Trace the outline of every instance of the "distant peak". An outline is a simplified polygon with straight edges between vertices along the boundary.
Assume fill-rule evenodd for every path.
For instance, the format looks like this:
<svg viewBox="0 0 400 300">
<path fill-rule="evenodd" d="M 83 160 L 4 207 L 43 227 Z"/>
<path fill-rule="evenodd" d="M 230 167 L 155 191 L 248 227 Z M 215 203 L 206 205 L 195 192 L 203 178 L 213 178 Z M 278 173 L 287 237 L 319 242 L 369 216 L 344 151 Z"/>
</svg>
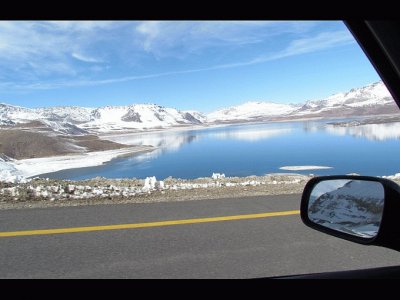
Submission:
<svg viewBox="0 0 400 300">
<path fill-rule="evenodd" d="M 355 88 L 353 88 L 349 91 L 357 90 L 361 90 L 370 88 L 380 86 L 385 86 L 382 80 L 375 82 L 367 84 L 367 85 L 361 87 Z"/>
<path fill-rule="evenodd" d="M 2 102 L 0 102 L 0 106 L 5 106 L 16 107 L 13 105 Z"/>
<path fill-rule="evenodd" d="M 281 105 L 284 103 L 278 103 L 271 101 L 259 101 L 253 100 L 255 101 L 248 101 L 240 105 L 261 105 L 270 104 Z"/>
<path fill-rule="evenodd" d="M 161 107 L 163 106 L 153 103 L 132 103 L 134 104 L 130 104 L 129 107 L 141 106 L 144 107 Z"/>
<path fill-rule="evenodd" d="M 1 107 L 8 107 L 17 109 L 30 110 L 30 108 L 28 108 L 20 106 L 10 104 L 2 102 L 0 104 Z"/>
<path fill-rule="evenodd" d="M 372 86 L 377 85 L 382 85 L 383 83 L 383 81 L 381 80 L 370 84 L 368 85 Z"/>
</svg>

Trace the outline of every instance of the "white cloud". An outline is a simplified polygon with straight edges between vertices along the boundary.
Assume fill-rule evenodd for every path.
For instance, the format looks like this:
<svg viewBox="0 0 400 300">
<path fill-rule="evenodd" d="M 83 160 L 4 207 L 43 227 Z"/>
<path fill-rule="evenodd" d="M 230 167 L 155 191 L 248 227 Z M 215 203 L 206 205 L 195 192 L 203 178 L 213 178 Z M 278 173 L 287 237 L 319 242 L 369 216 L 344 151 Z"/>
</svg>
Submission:
<svg viewBox="0 0 400 300">
<path fill-rule="evenodd" d="M 209 21 L 203 22 L 153 21 L 135 22 L 83 21 L 55 21 L 41 22 L 19 21 L 0 21 L 0 75 L 3 79 L 0 85 L 4 88 L 27 89 L 47 89 L 77 86 L 89 86 L 167 76 L 177 74 L 184 74 L 252 65 L 344 45 L 354 41 L 350 33 L 344 30 L 328 31 L 315 33 L 314 28 L 318 27 L 318 22 L 252 21 Z M 120 63 L 139 53 L 138 57 L 143 57 L 149 53 L 158 59 L 165 57 L 184 58 L 192 54 L 200 55 L 204 49 L 223 47 L 229 49 L 268 40 L 273 43 L 275 37 L 280 36 L 302 36 L 295 40 L 287 39 L 286 47 L 283 45 L 281 50 L 230 63 L 212 65 L 207 67 L 130 76 L 124 76 L 99 80 L 87 77 L 83 80 L 72 79 L 77 77 L 84 78 L 88 74 L 93 75 L 93 69 L 97 75 L 108 69 L 113 64 L 105 64 L 109 58 Z M 78 60 L 88 64 L 77 64 Z M 50 77 L 57 74 L 57 78 Z M 12 79 L 7 82 L 7 77 Z"/>
<path fill-rule="evenodd" d="M 84 62 L 91 63 L 99 63 L 103 61 L 101 60 L 78 52 L 74 52 L 70 55 L 76 59 Z"/>
<path fill-rule="evenodd" d="M 323 32 L 315 36 L 299 39 L 292 41 L 288 47 L 283 52 L 276 55 L 277 58 L 313 52 L 330 48 L 344 45 L 355 42 L 353 37 L 348 31 L 340 30 L 342 31 Z"/>
<path fill-rule="evenodd" d="M 100 29 L 111 29 L 118 26 L 119 22 L 111 21 L 48 21 L 43 23 L 44 26 L 49 26 L 50 28 L 65 31 L 78 31 L 82 32 L 86 31 L 92 31 Z"/>
<path fill-rule="evenodd" d="M 136 31 L 144 36 L 142 43 L 144 50 L 149 51 L 150 51 L 154 42 L 160 35 L 160 22 L 158 21 L 150 21 L 146 22 L 142 22 L 136 27 Z"/>
<path fill-rule="evenodd" d="M 97 36 L 97 28 L 109 28 L 111 24 L 100 22 L 65 22 L 67 21 L 47 22 L 15 21 L 0 21 L 0 65 L 4 72 L 11 73 L 16 75 L 30 72 L 37 75 L 39 80 L 41 75 L 52 75 L 62 74 L 66 76 L 71 75 L 75 76 L 79 71 L 79 67 L 75 65 L 71 58 L 74 58 L 85 62 L 98 63 L 102 61 L 88 51 L 88 50 Z"/>
<path fill-rule="evenodd" d="M 298 22 L 272 21 L 206 21 L 184 22 L 170 21 L 166 22 L 154 21 L 143 21 L 136 25 L 135 30 L 138 35 L 136 38 L 137 43 L 146 51 L 159 58 L 168 56 L 181 57 L 193 53 L 198 53 L 207 48 L 225 46 L 238 46 L 248 44 L 252 44 L 261 42 L 268 38 L 285 33 L 301 33 L 306 31 L 315 26 L 315 22 L 306 21 Z"/>
</svg>

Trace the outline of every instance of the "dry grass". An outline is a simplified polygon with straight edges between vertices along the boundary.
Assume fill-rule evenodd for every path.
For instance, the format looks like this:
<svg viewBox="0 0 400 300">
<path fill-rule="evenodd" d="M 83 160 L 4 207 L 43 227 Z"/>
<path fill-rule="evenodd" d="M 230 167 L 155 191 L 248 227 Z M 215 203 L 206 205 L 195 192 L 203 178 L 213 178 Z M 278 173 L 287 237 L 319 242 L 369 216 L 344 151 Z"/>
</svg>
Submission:
<svg viewBox="0 0 400 300">
<path fill-rule="evenodd" d="M 20 130 L 0 130 L 0 152 L 12 158 L 18 159 L 44 157 L 71 153 L 70 144 L 56 137 L 51 137 L 44 134 Z"/>
<path fill-rule="evenodd" d="M 73 137 L 74 144 L 75 144 L 82 147 L 86 147 L 88 151 L 96 151 L 111 150 L 125 148 L 130 146 L 126 145 L 106 140 L 102 140 L 97 137 L 98 136 L 92 135 L 84 135 L 86 136 L 81 136 Z"/>
</svg>

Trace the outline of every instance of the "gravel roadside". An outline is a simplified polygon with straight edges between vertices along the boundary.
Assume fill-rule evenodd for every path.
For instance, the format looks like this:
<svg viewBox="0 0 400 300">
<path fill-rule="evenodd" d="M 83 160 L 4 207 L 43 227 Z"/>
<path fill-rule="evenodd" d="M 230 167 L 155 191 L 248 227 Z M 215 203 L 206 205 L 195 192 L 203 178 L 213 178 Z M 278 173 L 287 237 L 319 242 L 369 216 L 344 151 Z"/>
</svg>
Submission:
<svg viewBox="0 0 400 300">
<path fill-rule="evenodd" d="M 189 180 L 184 179 L 168 178 L 162 181 L 154 181 L 156 178 L 140 179 L 107 179 L 98 177 L 90 180 L 74 181 L 37 179 L 25 184 L 0 183 L 0 209 L 37 208 L 105 204 L 132 203 L 148 203 L 178 201 L 188 201 L 209 199 L 232 198 L 254 196 L 288 194 L 300 194 L 308 180 L 313 177 L 296 174 L 270 174 L 264 176 L 201 178 Z"/>
</svg>

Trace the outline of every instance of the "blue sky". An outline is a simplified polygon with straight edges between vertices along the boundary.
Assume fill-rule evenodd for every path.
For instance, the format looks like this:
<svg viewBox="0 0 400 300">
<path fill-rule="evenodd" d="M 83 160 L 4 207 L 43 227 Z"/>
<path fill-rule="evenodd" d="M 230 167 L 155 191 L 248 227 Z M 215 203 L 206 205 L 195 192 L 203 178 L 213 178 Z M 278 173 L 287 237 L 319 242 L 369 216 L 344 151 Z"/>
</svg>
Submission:
<svg viewBox="0 0 400 300">
<path fill-rule="evenodd" d="M 284 103 L 294 103 L 323 98 L 332 94 L 378 81 L 379 77 L 343 23 L 338 21 L 299 21 L 295 22 L 275 21 L 142 21 L 138 22 L 124 21 L 42 21 L 38 22 L 16 21 L 0 21 L 0 102 L 29 107 L 72 105 L 95 107 L 109 105 L 126 105 L 134 103 L 154 103 L 180 109 L 193 109 L 205 112 L 249 101 L 270 101 Z"/>
</svg>

